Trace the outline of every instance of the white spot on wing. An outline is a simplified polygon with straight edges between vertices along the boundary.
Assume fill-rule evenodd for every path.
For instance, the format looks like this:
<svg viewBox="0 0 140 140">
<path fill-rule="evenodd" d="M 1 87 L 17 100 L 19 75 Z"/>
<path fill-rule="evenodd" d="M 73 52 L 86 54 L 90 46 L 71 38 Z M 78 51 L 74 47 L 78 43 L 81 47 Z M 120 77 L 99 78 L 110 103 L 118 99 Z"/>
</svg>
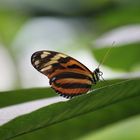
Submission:
<svg viewBox="0 0 140 140">
<path fill-rule="evenodd" d="M 37 60 L 33 63 L 36 65 L 37 65 L 41 62 L 38 60 Z"/>
<path fill-rule="evenodd" d="M 51 69 L 53 67 L 50 65 L 46 67 L 42 69 L 41 68 L 41 72 Z"/>
<path fill-rule="evenodd" d="M 57 60 L 59 60 L 61 58 L 66 58 L 67 56 L 63 54 L 58 54 L 56 55 L 52 58 L 51 59 L 52 61 Z"/>
<path fill-rule="evenodd" d="M 49 52 L 45 52 L 44 50 L 43 54 L 49 55 L 51 53 Z"/>
<path fill-rule="evenodd" d="M 44 58 L 48 56 L 48 55 L 43 53 L 42 55 L 41 53 L 41 58 Z"/>
<path fill-rule="evenodd" d="M 52 65 L 50 64 L 58 63 L 58 61 L 50 61 L 43 66 L 45 66 Z"/>
</svg>

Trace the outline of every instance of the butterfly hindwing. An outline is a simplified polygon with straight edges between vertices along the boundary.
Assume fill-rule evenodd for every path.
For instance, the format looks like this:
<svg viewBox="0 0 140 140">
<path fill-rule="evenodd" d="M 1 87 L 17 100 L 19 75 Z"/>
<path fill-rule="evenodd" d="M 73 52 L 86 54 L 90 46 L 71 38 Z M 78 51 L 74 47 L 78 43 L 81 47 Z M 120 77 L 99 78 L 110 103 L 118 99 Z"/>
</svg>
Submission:
<svg viewBox="0 0 140 140">
<path fill-rule="evenodd" d="M 85 93 L 91 89 L 91 86 L 93 82 L 92 72 L 86 67 L 75 59 L 62 53 L 51 51 L 40 51 L 36 52 L 32 55 L 31 60 L 32 65 L 40 72 L 47 76 L 50 80 L 50 84 L 55 91 L 62 95 L 66 97 L 71 97 Z"/>
</svg>

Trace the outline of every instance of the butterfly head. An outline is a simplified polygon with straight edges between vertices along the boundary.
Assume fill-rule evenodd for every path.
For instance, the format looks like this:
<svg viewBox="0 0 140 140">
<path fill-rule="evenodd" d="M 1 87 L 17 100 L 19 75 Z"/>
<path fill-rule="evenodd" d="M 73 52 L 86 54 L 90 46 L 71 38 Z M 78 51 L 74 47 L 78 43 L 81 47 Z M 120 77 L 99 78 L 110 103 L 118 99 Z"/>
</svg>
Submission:
<svg viewBox="0 0 140 140">
<path fill-rule="evenodd" d="M 100 76 L 103 80 L 102 74 L 103 76 L 103 72 L 101 72 L 99 68 L 96 68 L 94 71 L 94 75 L 93 75 L 96 82 L 100 80 Z"/>
</svg>

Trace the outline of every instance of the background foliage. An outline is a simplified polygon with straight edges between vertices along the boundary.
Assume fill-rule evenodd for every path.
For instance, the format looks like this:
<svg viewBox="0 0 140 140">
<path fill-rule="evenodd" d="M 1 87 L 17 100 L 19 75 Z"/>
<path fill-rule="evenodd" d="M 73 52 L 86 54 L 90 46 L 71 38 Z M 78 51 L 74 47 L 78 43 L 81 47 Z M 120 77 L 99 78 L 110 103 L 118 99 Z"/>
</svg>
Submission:
<svg viewBox="0 0 140 140">
<path fill-rule="evenodd" d="M 90 52 L 91 56 L 99 63 L 104 56 L 108 48 L 112 47 L 111 51 L 103 65 L 105 67 L 116 73 L 123 72 L 120 79 L 116 79 L 114 76 L 112 80 L 110 80 L 98 83 L 89 94 L 77 97 L 65 102 L 61 102 L 46 106 L 30 113 L 20 116 L 1 126 L 0 127 L 0 140 L 6 140 L 10 139 L 17 140 L 39 140 L 48 138 L 54 140 L 64 139 L 73 140 L 87 140 L 94 139 L 99 140 L 106 139 L 111 140 L 132 139 L 139 140 L 140 136 L 139 132 L 140 128 L 140 103 L 140 81 L 139 77 L 140 61 L 139 56 L 140 48 L 139 50 L 140 39 L 138 35 L 140 19 L 140 4 L 139 0 L 126 0 L 122 1 L 118 0 L 85 0 L 81 1 L 77 0 L 52 0 L 28 1 L 8 0 L 4 1 L 0 1 L 0 46 L 7 51 L 14 68 L 15 73 L 12 90 L 5 89 L 5 91 L 0 91 L 0 110 L 7 107 L 36 100 L 49 98 L 57 96 L 51 88 L 34 88 L 24 89 L 22 78 L 23 73 L 19 67 L 22 60 L 26 59 L 26 55 L 32 48 L 31 44 L 39 46 L 38 48 L 42 49 L 41 43 L 47 38 L 54 40 L 46 45 L 51 45 L 50 49 L 67 52 L 78 53 L 82 50 Z M 125 26 L 129 32 L 128 28 L 136 27 L 135 33 L 122 34 L 121 36 L 116 36 L 107 44 L 105 40 L 102 44 L 102 37 L 110 36 L 111 39 L 114 31 L 123 30 Z M 49 20 L 53 28 L 50 31 L 48 36 L 44 30 L 49 30 L 48 22 L 43 22 L 42 26 L 44 31 L 42 34 L 41 29 L 38 19 L 41 20 Z M 7 60 L 2 61 L 6 69 L 12 70 Z M 31 33 L 27 32 L 29 28 L 28 23 L 30 23 L 30 28 L 37 29 L 37 32 Z M 56 24 L 63 24 L 58 30 Z M 37 81 L 32 78 L 32 80 L 27 80 L 31 83 Z M 26 64 L 24 67 L 24 71 L 28 72 Z M 30 36 L 36 37 L 37 40 L 30 38 Z M 125 38 L 122 43 L 119 38 Z M 27 74 L 27 77 L 32 77 L 32 74 Z M 67 43 L 72 38 L 73 42 Z M 115 41 L 115 46 L 110 45 Z M 0 76 L 5 78 L 7 74 Z M 33 27 L 35 22 L 38 26 Z M 71 33 L 67 34 L 66 30 L 67 30 Z M 25 31 L 27 35 L 23 35 Z M 69 39 L 65 38 L 66 35 Z M 65 20 L 66 24 L 63 23 Z"/>
</svg>

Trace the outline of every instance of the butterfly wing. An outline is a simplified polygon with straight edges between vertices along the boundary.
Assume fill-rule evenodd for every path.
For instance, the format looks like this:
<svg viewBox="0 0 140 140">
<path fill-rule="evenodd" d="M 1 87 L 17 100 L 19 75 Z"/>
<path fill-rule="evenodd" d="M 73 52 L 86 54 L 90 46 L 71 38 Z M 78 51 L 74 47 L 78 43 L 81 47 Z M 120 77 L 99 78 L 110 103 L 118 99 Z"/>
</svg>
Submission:
<svg viewBox="0 0 140 140">
<path fill-rule="evenodd" d="M 75 59 L 69 56 L 62 53 L 51 51 L 38 51 L 33 54 L 31 58 L 31 62 L 34 67 L 35 68 L 40 72 L 47 76 L 50 80 L 50 84 L 53 89 L 61 95 L 65 97 L 72 97 L 78 95 L 83 94 L 90 90 L 93 83 L 93 79 L 92 72 L 86 67 Z"/>
</svg>

